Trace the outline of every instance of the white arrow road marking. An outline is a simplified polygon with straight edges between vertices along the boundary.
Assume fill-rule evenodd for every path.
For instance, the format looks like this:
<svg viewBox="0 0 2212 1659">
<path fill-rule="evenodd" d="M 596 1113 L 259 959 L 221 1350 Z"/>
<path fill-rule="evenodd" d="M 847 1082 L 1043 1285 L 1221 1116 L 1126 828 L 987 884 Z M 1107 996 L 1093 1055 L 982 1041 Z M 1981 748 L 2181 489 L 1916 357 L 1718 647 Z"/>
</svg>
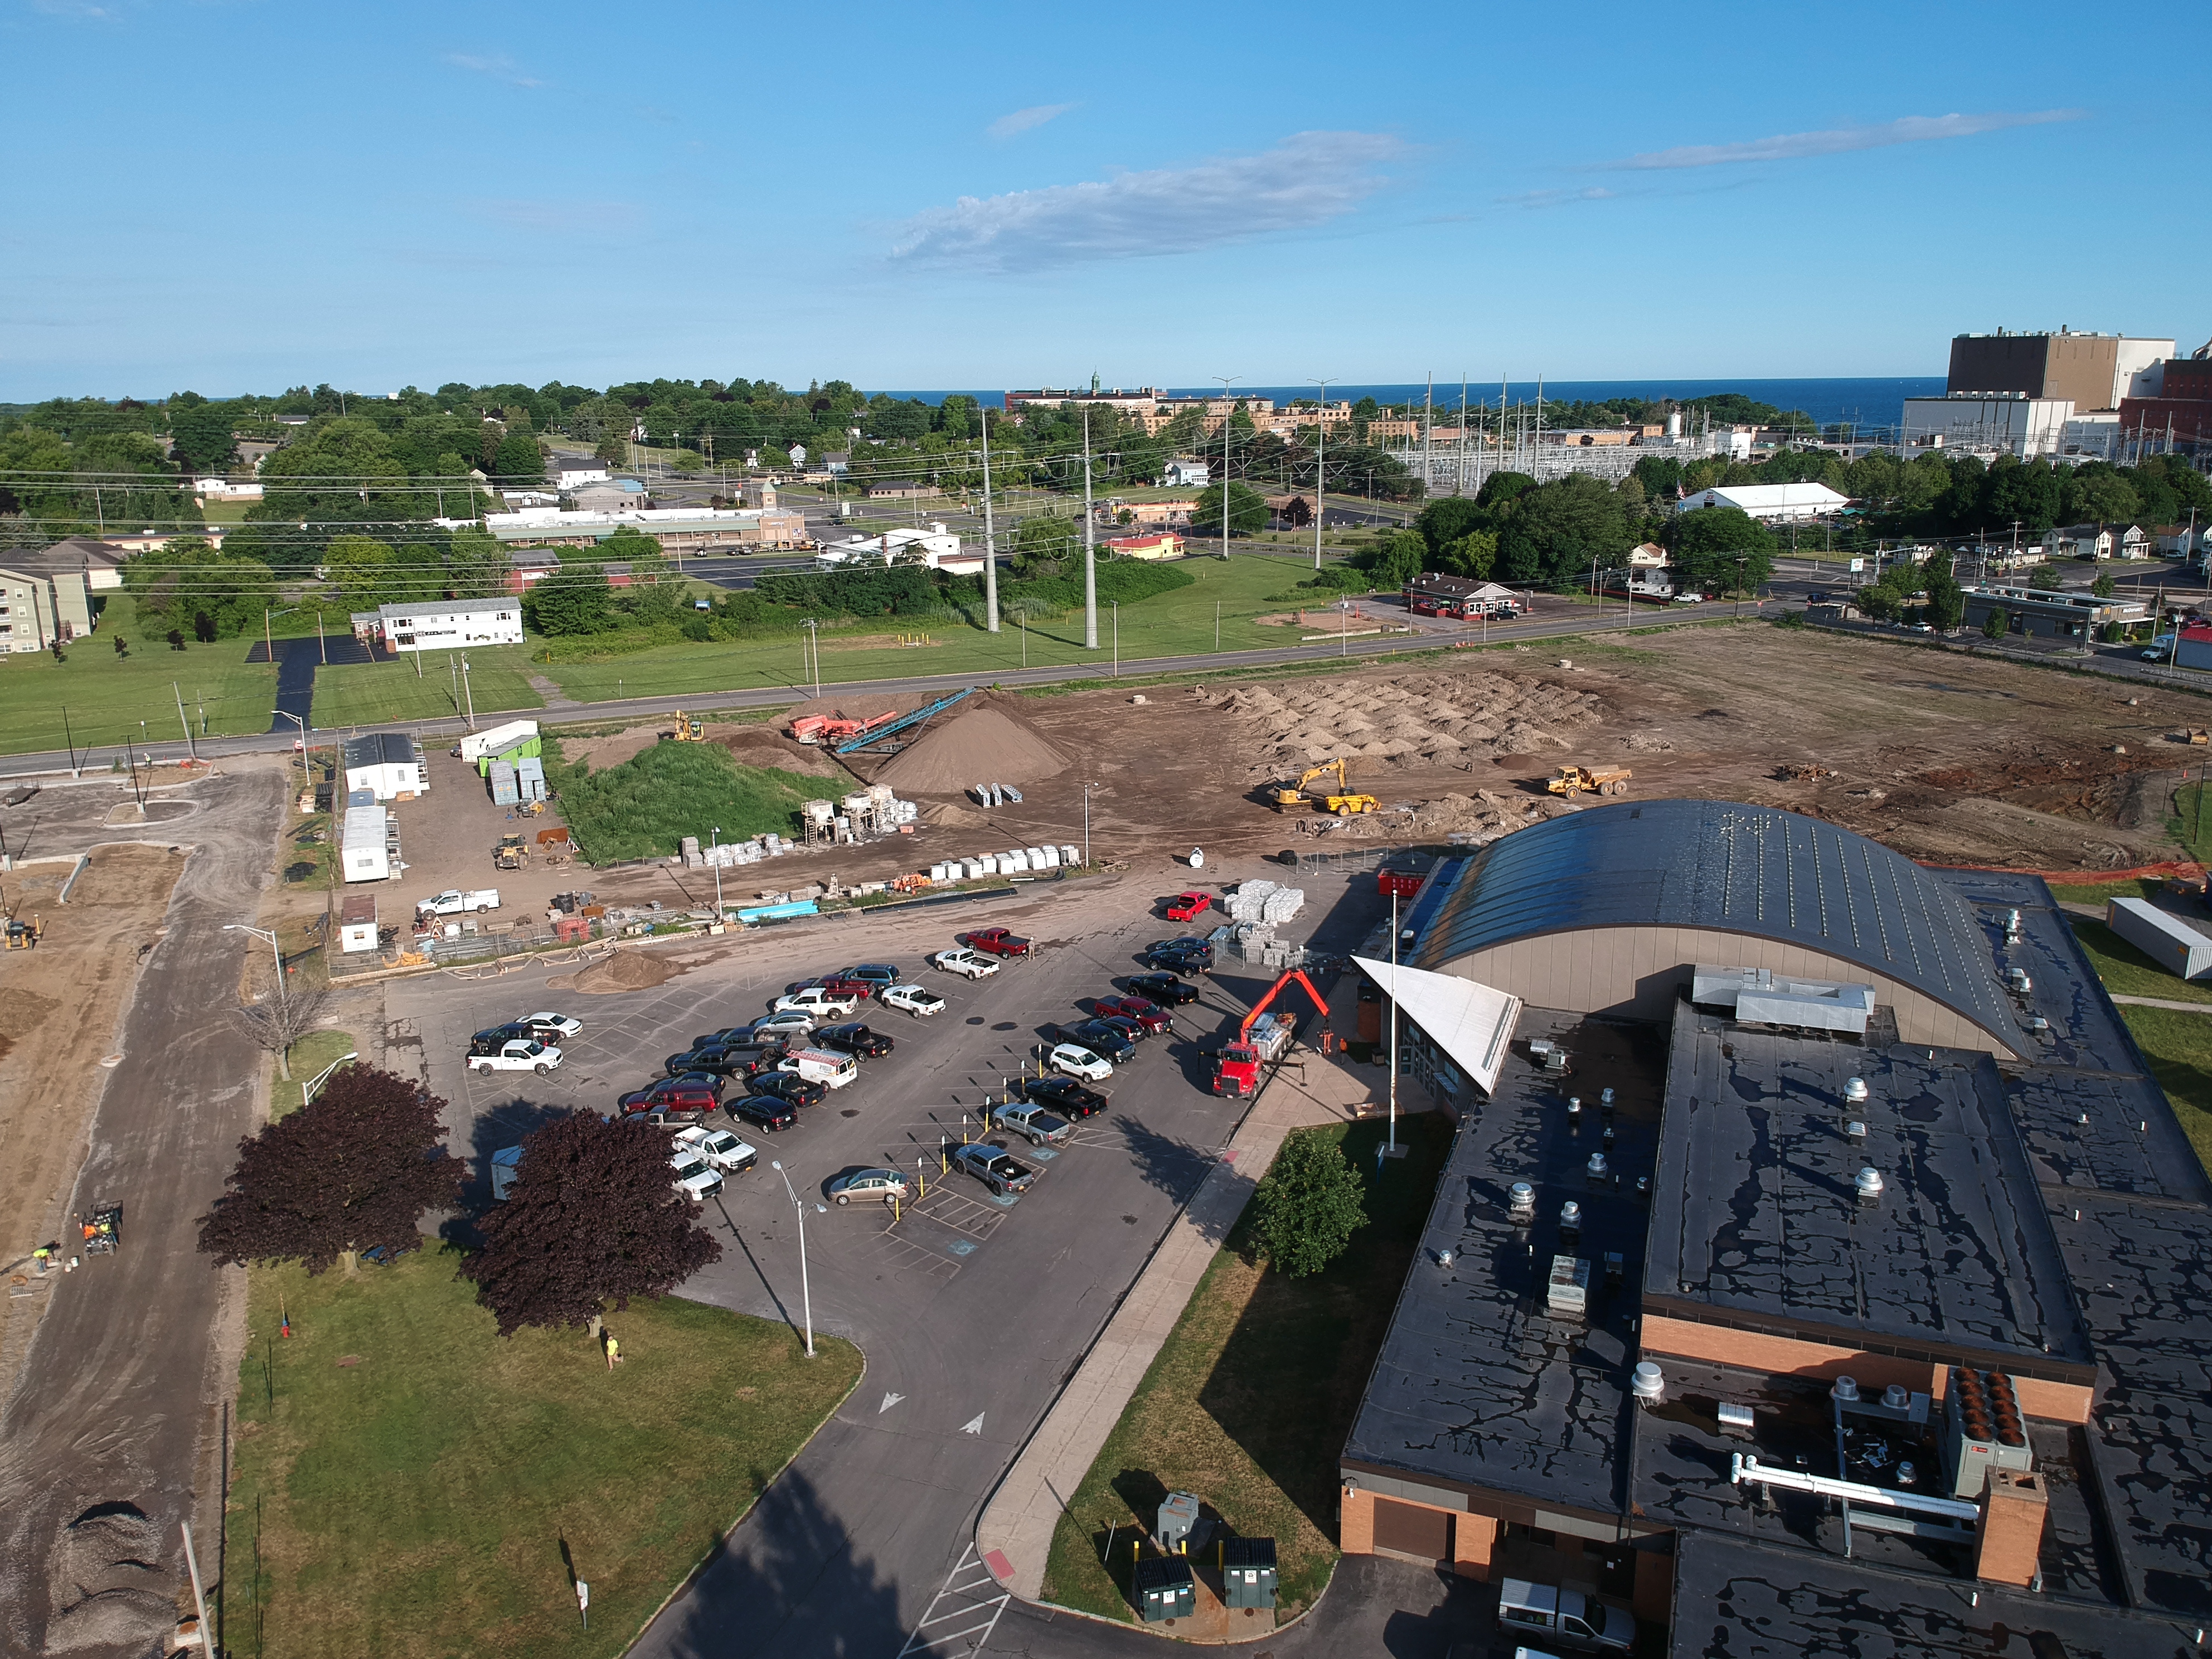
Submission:
<svg viewBox="0 0 2212 1659">
<path fill-rule="evenodd" d="M 878 1414 L 881 1414 L 902 1401 L 906 1396 L 901 1394 L 886 1392 Z"/>
<path fill-rule="evenodd" d="M 961 1432 L 979 1436 L 981 1433 L 985 1413 L 978 1413 L 975 1418 L 962 1426 Z"/>
</svg>

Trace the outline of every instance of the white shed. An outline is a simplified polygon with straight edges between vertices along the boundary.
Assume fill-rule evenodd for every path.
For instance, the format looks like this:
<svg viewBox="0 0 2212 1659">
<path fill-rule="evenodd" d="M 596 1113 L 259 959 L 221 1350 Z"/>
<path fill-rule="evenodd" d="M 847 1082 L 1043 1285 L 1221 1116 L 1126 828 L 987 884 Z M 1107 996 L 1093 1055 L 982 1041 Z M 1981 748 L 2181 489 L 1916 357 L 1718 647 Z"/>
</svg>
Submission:
<svg viewBox="0 0 2212 1659">
<path fill-rule="evenodd" d="M 349 799 L 356 791 L 368 790 L 379 802 L 411 799 L 428 790 L 428 771 L 420 746 L 411 736 L 404 732 L 372 732 L 345 740 L 343 748 L 345 786 Z"/>
<path fill-rule="evenodd" d="M 377 906 L 373 895 L 348 895 L 342 902 L 339 923 L 340 950 L 344 953 L 374 951 L 378 945 Z"/>
<path fill-rule="evenodd" d="M 2108 900 L 2107 925 L 2123 939 L 2184 980 L 2200 980 L 2212 975 L 2212 938 L 2180 919 L 2141 898 L 2116 896 Z"/>
<path fill-rule="evenodd" d="M 389 879 L 391 872 L 386 831 L 387 814 L 382 806 L 352 806 L 346 812 L 342 833 L 341 849 L 343 878 L 348 882 Z"/>
</svg>

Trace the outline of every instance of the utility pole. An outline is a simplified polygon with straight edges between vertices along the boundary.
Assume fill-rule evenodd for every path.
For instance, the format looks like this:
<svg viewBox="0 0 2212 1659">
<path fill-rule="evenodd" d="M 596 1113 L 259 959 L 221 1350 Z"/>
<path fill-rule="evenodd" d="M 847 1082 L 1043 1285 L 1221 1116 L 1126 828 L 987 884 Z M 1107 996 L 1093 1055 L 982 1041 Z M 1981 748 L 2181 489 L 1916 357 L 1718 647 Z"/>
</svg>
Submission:
<svg viewBox="0 0 2212 1659">
<path fill-rule="evenodd" d="M 1226 559 L 1230 552 L 1230 500 L 1228 493 L 1231 469 L 1231 417 L 1233 411 L 1233 401 L 1230 396 L 1230 388 L 1239 377 L 1217 376 L 1212 377 L 1222 381 L 1224 387 L 1224 404 L 1222 433 L 1224 447 L 1222 473 L 1219 483 L 1222 520 L 1222 556 Z"/>
<path fill-rule="evenodd" d="M 805 1204 L 798 1198 L 781 1161 L 772 1161 L 772 1168 L 781 1176 L 798 1216 L 798 1229 L 802 1273 L 802 1290 L 805 1322 L 805 1353 L 810 1359 L 815 1356 L 811 1311 L 811 1283 L 809 1279 L 804 1228 Z"/>
<path fill-rule="evenodd" d="M 1091 458 L 1089 428 L 1089 404 L 1083 408 L 1084 461 L 1084 520 L 1083 530 L 1085 618 L 1085 648 L 1094 652 L 1097 647 Z M 1224 493 L 1224 531 L 1226 526 L 1226 500 Z"/>
<path fill-rule="evenodd" d="M 1328 409 L 1326 394 L 1328 380 L 1310 380 L 1321 388 L 1320 410 L 1316 430 L 1316 467 L 1315 515 L 1315 568 L 1318 573 L 1322 564 L 1322 532 L 1325 508 L 1324 479 L 1326 425 Z"/>
<path fill-rule="evenodd" d="M 994 635 L 1000 631 L 996 580 L 994 524 L 991 495 L 988 435 L 988 410 L 979 403 L 979 417 L 982 428 L 982 479 L 985 561 L 984 578 L 988 631 Z"/>
<path fill-rule="evenodd" d="M 177 681 L 173 680 L 173 692 L 175 696 L 179 719 L 187 740 L 188 751 L 193 759 L 197 760 L 197 750 L 190 722 L 182 702 L 180 689 Z"/>
<path fill-rule="evenodd" d="M 1432 432 L 1433 396 L 1433 372 L 1428 375 L 1427 389 L 1425 397 L 1423 427 L 1423 478 L 1425 495 L 1433 495 L 1433 452 Z"/>
<path fill-rule="evenodd" d="M 1389 1152 L 1394 1155 L 1396 1148 L 1395 1130 L 1398 1064 L 1396 979 L 1400 933 L 1399 921 L 1399 896 L 1394 882 L 1392 896 L 1390 1003 L 1389 1037 Z"/>
</svg>

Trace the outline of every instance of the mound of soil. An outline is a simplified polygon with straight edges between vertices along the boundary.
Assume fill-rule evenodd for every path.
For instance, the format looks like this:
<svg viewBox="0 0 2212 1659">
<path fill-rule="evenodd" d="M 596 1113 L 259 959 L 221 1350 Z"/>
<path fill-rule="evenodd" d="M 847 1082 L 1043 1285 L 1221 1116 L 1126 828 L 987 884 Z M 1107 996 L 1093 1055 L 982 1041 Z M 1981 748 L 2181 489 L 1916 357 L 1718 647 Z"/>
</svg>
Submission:
<svg viewBox="0 0 2212 1659">
<path fill-rule="evenodd" d="M 710 729 L 710 740 L 726 749 L 738 764 L 804 775 L 845 779 L 849 775 L 818 745 L 800 744 L 788 737 L 781 727 L 755 724 L 720 732 Z"/>
<path fill-rule="evenodd" d="M 985 781 L 1024 784 L 1052 777 L 1066 769 L 1069 759 L 1016 710 L 995 702 L 961 712 L 930 727 L 920 740 L 895 756 L 872 775 L 872 781 L 889 785 L 902 795 L 956 793 Z"/>
<path fill-rule="evenodd" d="M 635 951 L 617 951 L 612 955 L 575 975 L 549 979 L 548 986 L 588 994 L 600 994 L 656 988 L 682 970 L 658 957 Z"/>
</svg>

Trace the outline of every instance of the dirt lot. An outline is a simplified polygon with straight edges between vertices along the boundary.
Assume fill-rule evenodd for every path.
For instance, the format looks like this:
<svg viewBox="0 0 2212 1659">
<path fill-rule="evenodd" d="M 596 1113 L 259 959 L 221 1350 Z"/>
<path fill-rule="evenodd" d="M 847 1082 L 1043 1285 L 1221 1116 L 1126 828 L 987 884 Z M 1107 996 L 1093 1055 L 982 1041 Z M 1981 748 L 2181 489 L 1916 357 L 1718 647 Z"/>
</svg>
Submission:
<svg viewBox="0 0 2212 1659">
<path fill-rule="evenodd" d="M 139 950 L 156 938 L 184 858 L 149 846 L 115 846 L 98 849 L 64 908 L 56 902 L 70 864 L 34 865 L 0 879 L 9 906 L 46 921 L 46 939 L 33 950 L 0 952 L 0 1258 L 11 1275 L 24 1272 L 30 1251 L 62 1236 L 70 1189 L 83 1157 L 91 1113 L 107 1073 L 98 1063 L 110 1050 L 137 974 Z M 0 1378 L 12 1378 L 37 1298 L 11 1296 L 0 1316 Z"/>
</svg>

